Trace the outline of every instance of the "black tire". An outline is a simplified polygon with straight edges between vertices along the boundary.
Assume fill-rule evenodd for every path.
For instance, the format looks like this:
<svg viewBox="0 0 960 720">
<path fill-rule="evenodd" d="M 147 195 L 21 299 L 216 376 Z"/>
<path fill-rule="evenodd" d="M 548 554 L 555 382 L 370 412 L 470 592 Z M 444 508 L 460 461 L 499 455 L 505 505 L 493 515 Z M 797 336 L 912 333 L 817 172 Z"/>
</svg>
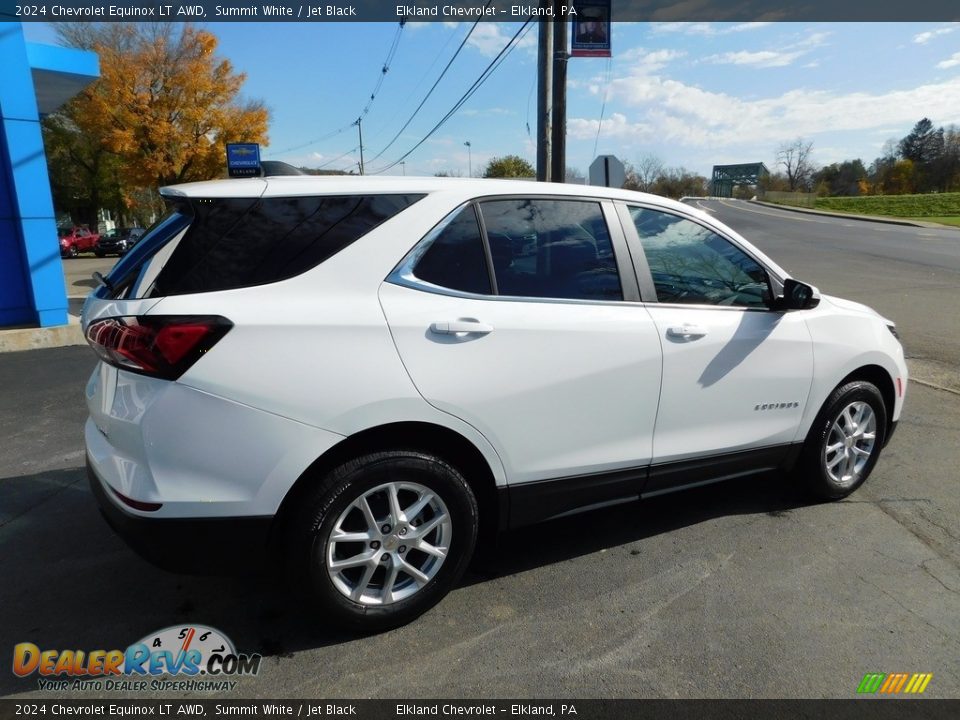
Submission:
<svg viewBox="0 0 960 720">
<path fill-rule="evenodd" d="M 99 250 L 94 250 L 95 254 L 97 258 L 101 258 L 105 257 L 105 253 Z"/>
<path fill-rule="evenodd" d="M 844 498 L 853 492 L 868 478 L 876 463 L 885 442 L 887 427 L 887 411 L 881 393 L 874 384 L 861 380 L 856 380 L 838 387 L 828 398 L 813 424 L 805 441 L 797 469 L 797 473 L 810 492 L 820 499 L 833 500 Z M 864 446 L 867 441 L 853 438 L 849 441 L 854 447 L 833 450 L 843 429 L 858 427 L 841 416 L 847 408 L 859 408 L 865 404 L 873 414 L 872 430 L 874 439 L 868 451 Z M 841 471 L 848 456 L 854 458 L 855 467 L 848 474 Z M 838 464 L 831 470 L 829 466 L 832 461 Z M 871 425 L 868 420 L 859 424 L 867 426 Z M 858 458 L 866 458 L 863 463 Z M 839 429 L 833 428 L 836 422 Z"/>
<path fill-rule="evenodd" d="M 68 258 L 75 258 L 78 256 L 79 252 L 76 246 L 69 246 L 67 253 Z"/>
<path fill-rule="evenodd" d="M 394 450 L 365 455 L 345 463 L 330 472 L 298 501 L 288 534 L 291 581 L 305 593 L 308 603 L 324 621 L 366 631 L 380 631 L 406 624 L 421 615 L 442 599 L 460 578 L 468 565 L 476 543 L 478 520 L 477 503 L 470 487 L 459 471 L 438 457 L 412 450 Z M 329 545 L 333 531 L 353 503 L 389 483 L 411 483 L 429 490 L 445 507 L 450 520 L 450 531 L 446 554 L 432 578 L 409 596 L 389 603 L 371 604 L 352 599 L 335 584 L 327 565 Z M 376 546 L 382 550 L 368 550 L 368 542 L 355 543 L 357 552 L 390 555 L 379 581 L 381 597 L 386 591 L 388 569 L 405 547 L 389 544 L 403 541 L 395 536 L 401 530 L 394 528 L 394 535 L 379 538 Z M 401 558 L 412 561 L 418 551 L 413 546 Z M 398 570 L 409 591 L 413 578 Z M 380 495 L 371 495 L 371 503 L 375 504 Z M 338 583 L 348 579 L 344 575 L 338 575 Z M 428 565 L 431 558 L 421 552 Z M 411 523 L 411 533 L 416 533 L 416 526 Z M 375 574 L 371 586 L 377 588 Z M 426 512 L 434 513 L 432 506 Z"/>
</svg>

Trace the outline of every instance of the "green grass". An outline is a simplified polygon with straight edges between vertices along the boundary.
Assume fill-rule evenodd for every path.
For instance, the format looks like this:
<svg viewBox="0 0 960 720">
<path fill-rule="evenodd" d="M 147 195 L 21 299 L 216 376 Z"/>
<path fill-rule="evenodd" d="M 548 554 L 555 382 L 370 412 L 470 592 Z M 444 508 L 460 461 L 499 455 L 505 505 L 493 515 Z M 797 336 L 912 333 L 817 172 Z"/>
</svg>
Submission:
<svg viewBox="0 0 960 720">
<path fill-rule="evenodd" d="M 914 195 L 883 195 L 852 197 L 837 197 L 817 198 L 814 205 L 816 209 L 868 215 L 875 215 L 908 218 L 948 224 L 960 224 L 960 192 Z"/>
<path fill-rule="evenodd" d="M 936 223 L 960 227 L 960 216 L 927 216 L 923 217 L 908 217 L 904 219 Z"/>
</svg>

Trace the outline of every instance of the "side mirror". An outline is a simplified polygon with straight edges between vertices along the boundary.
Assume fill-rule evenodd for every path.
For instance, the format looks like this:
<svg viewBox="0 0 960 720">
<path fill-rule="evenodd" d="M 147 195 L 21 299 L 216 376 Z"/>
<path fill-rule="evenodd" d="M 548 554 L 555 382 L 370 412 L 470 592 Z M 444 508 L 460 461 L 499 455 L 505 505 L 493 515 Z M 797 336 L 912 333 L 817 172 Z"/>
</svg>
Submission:
<svg viewBox="0 0 960 720">
<path fill-rule="evenodd" d="M 784 281 L 783 292 L 783 296 L 779 298 L 777 303 L 778 309 L 795 310 L 811 309 L 816 307 L 820 301 L 820 295 L 815 287 L 802 282 L 789 278 Z"/>
</svg>

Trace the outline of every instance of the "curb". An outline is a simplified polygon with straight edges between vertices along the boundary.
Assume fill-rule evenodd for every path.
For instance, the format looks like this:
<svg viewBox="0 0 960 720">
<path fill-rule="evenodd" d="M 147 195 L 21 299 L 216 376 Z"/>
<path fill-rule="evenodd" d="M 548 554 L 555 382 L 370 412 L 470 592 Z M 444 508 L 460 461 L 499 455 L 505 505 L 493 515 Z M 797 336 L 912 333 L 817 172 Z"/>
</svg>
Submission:
<svg viewBox="0 0 960 720">
<path fill-rule="evenodd" d="M 950 226 L 936 223 L 901 219 L 882 216 L 871 216 L 819 210 L 779 204 L 756 200 L 749 200 L 750 203 L 778 209 L 814 215 L 837 218 L 914 227 L 923 227 L 937 229 L 957 229 Z"/>
<path fill-rule="evenodd" d="M 71 324 L 41 328 L 28 328 L 4 330 L 0 331 L 0 353 L 33 350 L 86 344 L 80 324 L 72 323 Z"/>
</svg>

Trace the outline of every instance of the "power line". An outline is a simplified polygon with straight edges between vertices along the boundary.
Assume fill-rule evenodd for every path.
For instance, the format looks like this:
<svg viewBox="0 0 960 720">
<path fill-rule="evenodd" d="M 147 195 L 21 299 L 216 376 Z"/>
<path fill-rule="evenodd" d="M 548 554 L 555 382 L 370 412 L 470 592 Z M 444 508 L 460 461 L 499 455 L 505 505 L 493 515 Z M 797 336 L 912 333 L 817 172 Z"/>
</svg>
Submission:
<svg viewBox="0 0 960 720">
<path fill-rule="evenodd" d="M 382 65 L 381 71 L 373 90 L 367 103 L 361 113 L 360 118 L 366 117 L 383 84 L 397 50 L 401 36 L 402 31 L 406 23 L 406 19 L 400 21 L 393 40 L 387 55 Z"/>
<path fill-rule="evenodd" d="M 330 160 L 324 163 L 316 168 L 314 169 L 322 169 L 338 161 L 354 152 L 359 149 L 359 145 L 353 148 Z"/>
<path fill-rule="evenodd" d="M 462 106 L 496 70 L 509 55 L 519 42 L 521 34 L 525 34 L 532 27 L 530 23 L 532 18 L 528 15 L 528 18 L 504 47 L 485 69 L 477 79 L 446 114 L 428 133 L 407 152 L 395 161 L 369 174 L 379 174 L 392 168 L 404 160 L 416 150 L 453 116 Z"/>
<path fill-rule="evenodd" d="M 593 157 L 597 158 L 597 149 L 603 121 L 609 91 L 612 72 L 612 58 L 608 58 L 606 64 L 605 81 L 605 86 L 598 127 L 593 150 Z"/>
<path fill-rule="evenodd" d="M 413 120 L 422 108 L 445 75 L 454 61 L 462 50 L 471 36 L 480 21 L 479 17 L 471 27 L 459 46 L 442 71 L 434 83 L 411 115 L 400 129 L 385 147 L 369 161 L 373 162 L 383 155 L 396 141 Z M 489 7 L 493 0 L 488 0 L 485 7 Z"/>
<path fill-rule="evenodd" d="M 304 148 L 322 142 L 335 136 L 353 127 L 354 123 L 351 122 L 318 138 L 301 144 L 277 151 L 277 154 L 281 154 Z"/>
<path fill-rule="evenodd" d="M 430 64 L 422 74 L 420 78 L 414 86 L 409 92 L 406 100 L 397 114 L 405 114 L 407 110 L 413 103 L 417 94 L 421 87 L 430 75 L 436 65 L 458 33 L 459 27 L 458 23 L 453 23 L 453 26 L 442 46 L 437 52 Z"/>
<path fill-rule="evenodd" d="M 375 86 L 366 105 L 359 116 L 361 118 L 366 116 L 382 86 L 397 51 L 402 31 L 406 23 L 405 19 L 400 21 L 383 64 Z M 357 125 L 357 119 L 320 137 L 310 141 L 278 151 L 278 155 L 314 145 L 336 136 Z"/>
</svg>

